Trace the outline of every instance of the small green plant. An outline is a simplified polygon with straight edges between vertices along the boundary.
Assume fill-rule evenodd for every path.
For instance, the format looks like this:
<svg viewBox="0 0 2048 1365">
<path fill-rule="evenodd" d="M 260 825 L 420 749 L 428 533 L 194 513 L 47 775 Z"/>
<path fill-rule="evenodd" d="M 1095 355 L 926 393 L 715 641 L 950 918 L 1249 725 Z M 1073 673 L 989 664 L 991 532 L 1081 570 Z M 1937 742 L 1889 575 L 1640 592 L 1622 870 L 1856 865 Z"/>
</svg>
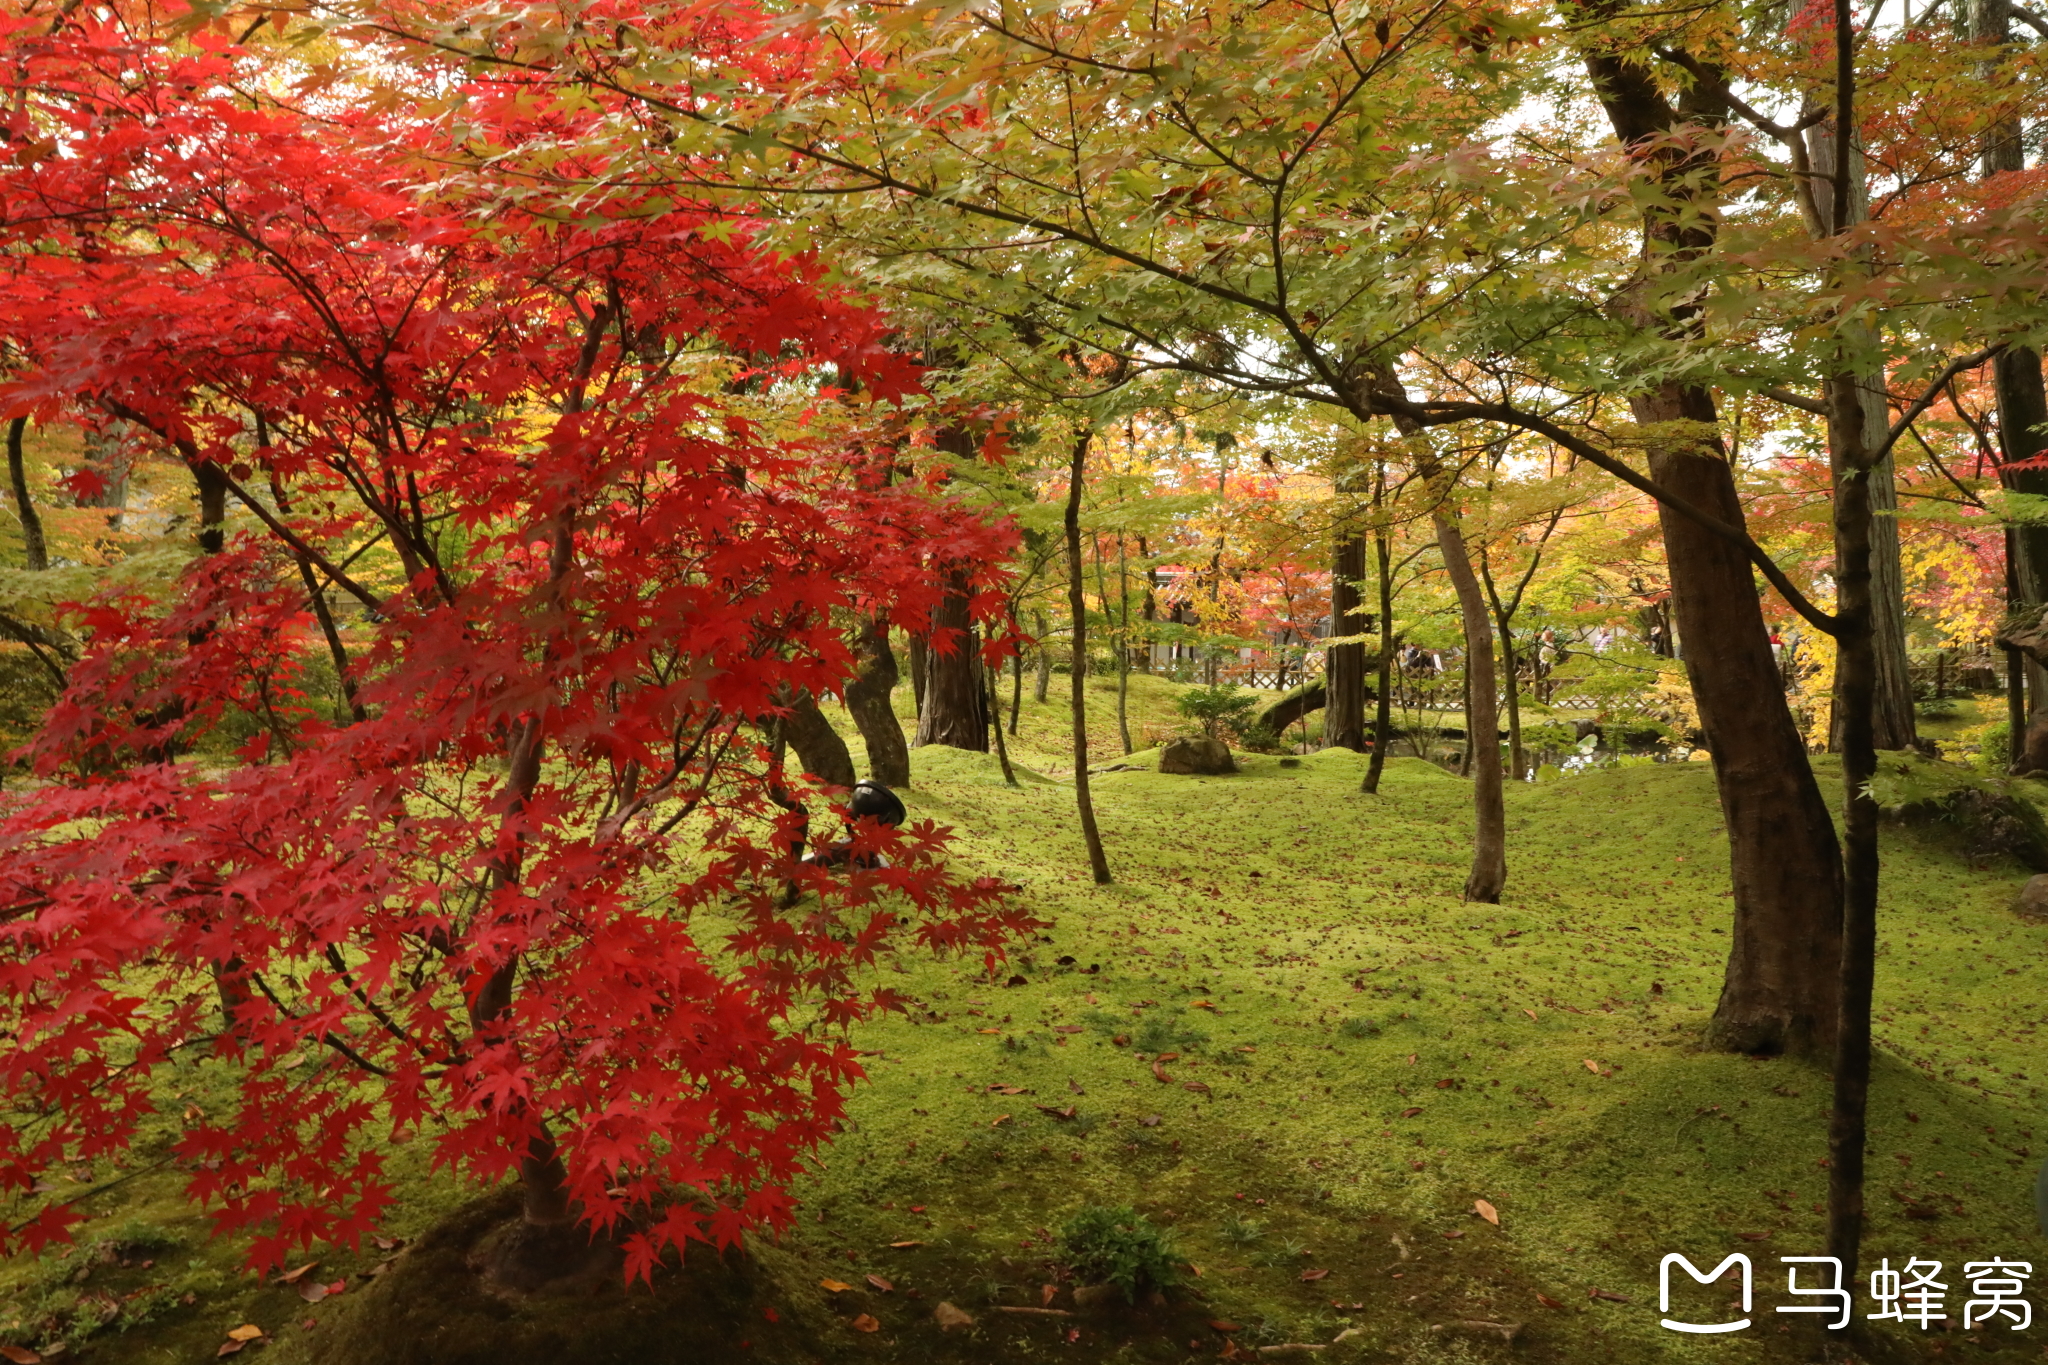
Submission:
<svg viewBox="0 0 2048 1365">
<path fill-rule="evenodd" d="M 1352 1038 L 1363 1038 L 1377 1036 L 1381 1031 L 1379 1024 L 1371 1018 L 1355 1017 L 1345 1019 L 1339 1027 L 1342 1035 Z"/>
<path fill-rule="evenodd" d="M 1189 1026 L 1181 1015 L 1161 1011 L 1148 1013 L 1131 1033 L 1131 1046 L 1138 1051 L 1152 1053 L 1171 1051 L 1190 1053 L 1201 1050 L 1209 1040 L 1209 1034 Z"/>
<path fill-rule="evenodd" d="M 1220 1227 L 1219 1236 L 1226 1242 L 1236 1247 L 1251 1246 L 1266 1235 L 1266 1226 L 1259 1221 L 1245 1218 L 1241 1213 L 1234 1213 Z"/>
<path fill-rule="evenodd" d="M 1060 1238 L 1061 1256 L 1079 1279 L 1088 1284 L 1114 1284 L 1132 1304 L 1141 1296 L 1171 1288 L 1178 1282 L 1178 1255 L 1168 1235 L 1131 1207 L 1087 1205 L 1063 1227 Z"/>
<path fill-rule="evenodd" d="M 1296 1239 L 1285 1239 L 1280 1242 L 1264 1249 L 1257 1259 L 1266 1266 L 1275 1267 L 1292 1265 L 1306 1254 L 1306 1244 Z"/>
<path fill-rule="evenodd" d="M 1238 735 L 1248 728 L 1259 701 L 1256 694 L 1244 691 L 1231 684 L 1219 684 L 1214 686 L 1189 688 L 1176 699 L 1176 706 L 1182 716 L 1195 723 L 1207 738 L 1218 739 L 1224 729 Z"/>
<path fill-rule="evenodd" d="M 1916 714 L 1920 719 L 1937 720 L 1946 719 L 1955 715 L 1959 709 L 1957 702 L 1949 698 L 1931 698 L 1917 702 L 1915 708 Z"/>
</svg>

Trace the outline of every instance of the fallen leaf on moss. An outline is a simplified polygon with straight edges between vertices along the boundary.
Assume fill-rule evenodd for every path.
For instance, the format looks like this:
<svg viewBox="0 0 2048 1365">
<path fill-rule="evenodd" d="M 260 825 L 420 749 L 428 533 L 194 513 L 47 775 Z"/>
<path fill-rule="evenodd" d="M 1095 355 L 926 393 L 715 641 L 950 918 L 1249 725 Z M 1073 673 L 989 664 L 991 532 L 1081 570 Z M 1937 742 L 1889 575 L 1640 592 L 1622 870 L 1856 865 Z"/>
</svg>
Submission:
<svg viewBox="0 0 2048 1365">
<path fill-rule="evenodd" d="M 905 1240 L 888 1243 L 891 1249 L 902 1249 L 915 1248 L 924 1245 L 923 1241 L 913 1240 Z"/>
<path fill-rule="evenodd" d="M 992 1128 L 1000 1126 L 1011 1121 L 1013 1116 L 1009 1114 L 1002 1114 L 993 1119 L 990 1124 Z"/>
<path fill-rule="evenodd" d="M 869 1274 L 865 1277 L 867 1283 L 876 1289 L 884 1293 L 893 1292 L 894 1286 L 891 1282 L 877 1275 Z"/>
<path fill-rule="evenodd" d="M 1315 1282 L 1327 1277 L 1330 1272 L 1326 1267 L 1302 1271 L 1300 1278 L 1301 1282 Z"/>
<path fill-rule="evenodd" d="M 318 1261 L 309 1263 L 287 1272 L 282 1273 L 274 1277 L 274 1283 L 282 1285 L 289 1285 L 296 1284 L 318 1265 Z"/>
<path fill-rule="evenodd" d="M 879 1331 L 880 1324 L 872 1315 L 862 1314 L 851 1320 L 850 1325 L 854 1330 L 865 1333 L 874 1333 Z"/>
<path fill-rule="evenodd" d="M 826 1278 L 819 1281 L 820 1286 L 831 1293 L 839 1293 L 847 1290 L 852 1287 L 849 1283 L 830 1278 Z"/>
<path fill-rule="evenodd" d="M 29 1348 L 11 1345 L 0 1345 L 0 1356 L 15 1365 L 40 1365 L 43 1359 L 40 1354 Z"/>
<path fill-rule="evenodd" d="M 232 1329 L 227 1335 L 230 1340 L 245 1342 L 262 1338 L 265 1334 L 263 1329 L 253 1324 L 245 1324 Z"/>
<path fill-rule="evenodd" d="M 1217 1332 L 1225 1334 L 1233 1333 L 1243 1330 L 1241 1325 L 1231 1321 L 1218 1319 L 1209 1321 L 1208 1325 Z"/>
<path fill-rule="evenodd" d="M 1584 1059 L 1583 1065 L 1591 1072 L 1597 1074 L 1601 1071 L 1599 1065 L 1594 1059 Z"/>
<path fill-rule="evenodd" d="M 1418 1115 L 1424 1111 L 1419 1107 L 1411 1107 L 1402 1111 L 1399 1116 L 1401 1118 L 1410 1118 Z"/>
<path fill-rule="evenodd" d="M 1596 1288 L 1589 1290 L 1589 1298 L 1599 1300 L 1621 1303 L 1629 1303 L 1633 1301 L 1628 1297 Z"/>
<path fill-rule="evenodd" d="M 1474 1204 L 1474 1209 L 1477 1214 L 1492 1225 L 1500 1226 L 1500 1218 L 1495 1206 L 1485 1199 L 1477 1199 Z"/>
<path fill-rule="evenodd" d="M 1555 1310 L 1564 1310 L 1565 1304 L 1542 1293 L 1538 1292 L 1536 1297 L 1540 1305 Z"/>
<path fill-rule="evenodd" d="M 943 1331 L 949 1332 L 958 1327 L 971 1327 L 975 1321 L 974 1317 L 948 1302 L 942 1301 L 934 1307 L 933 1317 Z"/>
</svg>

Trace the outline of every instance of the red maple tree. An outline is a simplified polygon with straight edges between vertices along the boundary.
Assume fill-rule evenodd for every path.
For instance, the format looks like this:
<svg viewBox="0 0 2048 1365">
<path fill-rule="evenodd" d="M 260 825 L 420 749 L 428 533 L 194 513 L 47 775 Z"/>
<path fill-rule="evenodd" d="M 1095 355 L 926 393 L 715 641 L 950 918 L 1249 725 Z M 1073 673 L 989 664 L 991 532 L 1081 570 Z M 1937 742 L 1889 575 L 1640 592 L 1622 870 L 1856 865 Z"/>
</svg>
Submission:
<svg viewBox="0 0 2048 1365">
<path fill-rule="evenodd" d="M 845 412 L 912 392 L 917 373 L 888 347 L 888 321 L 804 263 L 754 249 L 748 223 L 702 206 L 613 204 L 595 219 L 549 197 L 433 178 L 433 129 L 356 114 L 312 120 L 244 97 L 241 49 L 204 29 L 175 44 L 116 6 L 6 23 L 15 67 L 0 270 L 0 326 L 13 372 L 0 409 L 124 420 L 181 457 L 199 482 L 202 548 L 167 599 L 109 593 L 75 608 L 83 655 L 29 754 L 41 784 L 0 804 L 0 1087 L 16 1119 L 0 1127 L 0 1190 L 27 1192 L 46 1169 L 124 1151 L 154 1108 L 165 1071 L 204 1049 L 233 1065 L 234 1103 L 190 1115 L 174 1151 L 221 1230 L 250 1234 L 254 1266 L 316 1241 L 354 1243 L 395 1197 L 376 1139 L 431 1138 L 437 1163 L 485 1181 L 516 1173 L 525 1186 L 526 1258 L 542 1268 L 582 1224 L 624 1239 L 634 1276 L 687 1238 L 722 1243 L 790 1219 L 789 1181 L 833 1130 L 861 1070 L 843 1028 L 899 1002 L 863 970 L 901 941 L 990 955 L 1032 923 L 990 883 L 948 873 L 941 828 L 857 829 L 886 866 L 835 870 L 806 863 L 763 726 L 795 688 L 830 694 L 853 672 L 843 622 L 882 611 L 919 624 L 946 587 L 933 566 L 972 574 L 976 612 L 993 616 L 1011 533 L 913 479 L 883 478 Z M 763 426 L 760 396 L 775 386 L 824 394 L 811 436 Z M 0 1236 L 0 1251 L 61 1240 L 80 1213 L 52 1203 Z M 324 655 L 344 680 L 348 715 L 331 719 L 308 693 L 307 668 Z M 231 764 L 191 755 L 229 724 L 252 734 Z M 224 536 L 230 502 L 262 529 Z"/>
</svg>

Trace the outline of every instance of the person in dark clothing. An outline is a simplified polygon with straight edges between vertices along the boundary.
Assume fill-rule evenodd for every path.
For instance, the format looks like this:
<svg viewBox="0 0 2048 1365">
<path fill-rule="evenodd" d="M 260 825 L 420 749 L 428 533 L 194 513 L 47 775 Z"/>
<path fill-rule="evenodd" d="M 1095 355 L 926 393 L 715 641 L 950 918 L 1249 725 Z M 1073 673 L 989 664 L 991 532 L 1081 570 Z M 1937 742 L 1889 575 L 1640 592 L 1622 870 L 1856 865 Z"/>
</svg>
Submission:
<svg viewBox="0 0 2048 1365">
<path fill-rule="evenodd" d="M 891 827 L 899 826 L 907 817 L 907 810 L 899 797 L 889 788 L 871 780 L 862 780 L 855 785 L 847 807 L 849 819 L 872 818 L 879 824 Z M 833 843 L 805 860 L 827 867 L 851 866 L 869 869 L 887 867 L 886 861 L 878 854 L 854 854 L 854 840 L 849 837 Z"/>
</svg>

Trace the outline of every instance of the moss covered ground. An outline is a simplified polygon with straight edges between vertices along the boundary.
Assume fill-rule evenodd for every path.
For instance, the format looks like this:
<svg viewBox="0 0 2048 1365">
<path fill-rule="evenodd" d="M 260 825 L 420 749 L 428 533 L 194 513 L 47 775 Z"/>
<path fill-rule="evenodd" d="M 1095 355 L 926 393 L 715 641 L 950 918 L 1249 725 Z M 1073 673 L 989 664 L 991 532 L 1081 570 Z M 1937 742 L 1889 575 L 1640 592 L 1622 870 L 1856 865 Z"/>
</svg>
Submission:
<svg viewBox="0 0 2048 1365">
<path fill-rule="evenodd" d="M 854 1122 L 805 1185 L 800 1230 L 736 1267 L 681 1276 L 637 1305 L 611 1285 L 582 1298 L 492 1310 L 527 1320 L 533 1360 L 1175 1361 L 1334 1341 L 1319 1360 L 1794 1360 L 1819 1350 L 1808 1320 L 1782 1317 L 1783 1257 L 1821 1252 L 1827 1077 L 1805 1062 L 1700 1053 L 1727 946 L 1726 852 L 1707 764 L 1636 764 L 1510 791 L 1510 885 L 1501 907 L 1463 905 L 1468 786 L 1418 759 L 1393 759 L 1379 797 L 1359 795 L 1359 755 L 1245 756 L 1238 777 L 1163 777 L 1115 743 L 1106 690 L 1095 688 L 1095 792 L 1117 883 L 1094 887 L 1072 822 L 1061 677 L 1046 706 L 1028 700 L 1012 753 L 1027 780 L 1005 787 L 993 756 L 917 750 L 911 811 L 954 827 L 964 861 L 1017 883 L 1050 928 L 991 980 L 974 964 L 905 957 L 890 968 L 919 1009 L 860 1031 L 872 1079 L 854 1097 Z M 1942 1260 L 1950 1331 L 1886 1328 L 1856 1348 L 1860 1357 L 2038 1359 L 2048 1328 L 1961 1331 L 1964 1261 L 2042 1260 L 2030 1193 L 2043 1146 L 2036 1036 L 2047 995 L 2039 927 L 2009 909 L 2023 869 L 1973 863 L 1941 831 L 1887 829 L 1867 1258 Z M 234 1325 L 264 1327 L 276 1360 L 471 1359 L 415 1349 L 431 1309 L 433 1244 L 366 1282 L 384 1250 L 328 1257 L 314 1279 L 349 1277 L 347 1292 L 318 1303 L 235 1274 L 236 1247 L 211 1242 L 161 1171 L 95 1197 L 82 1239 L 101 1249 L 0 1269 L 0 1342 L 35 1340 L 33 1317 L 91 1295 L 133 1308 L 129 1330 L 79 1334 L 74 1356 L 124 1365 L 209 1359 Z M 1063 1222 L 1087 1204 L 1131 1204 L 1170 1234 L 1187 1271 L 1167 1305 L 1125 1312 L 1077 1308 L 1053 1242 Z M 1659 1327 L 1658 1260 L 1675 1251 L 1706 1267 L 1739 1250 L 1757 1263 L 1756 1326 L 1728 1337 L 1684 1338 Z M 415 1240 L 475 1193 L 422 1176 L 386 1232 Z M 1695 1289 L 1681 1274 L 1673 1315 L 1725 1320 L 1726 1283 Z M 1143 726 L 1167 727 L 1171 686 L 1141 677 L 1131 703 Z M 942 1299 L 977 1319 L 948 1335 L 932 1319 Z M 203 1066 L 185 1090 L 205 1103 Z"/>
</svg>

